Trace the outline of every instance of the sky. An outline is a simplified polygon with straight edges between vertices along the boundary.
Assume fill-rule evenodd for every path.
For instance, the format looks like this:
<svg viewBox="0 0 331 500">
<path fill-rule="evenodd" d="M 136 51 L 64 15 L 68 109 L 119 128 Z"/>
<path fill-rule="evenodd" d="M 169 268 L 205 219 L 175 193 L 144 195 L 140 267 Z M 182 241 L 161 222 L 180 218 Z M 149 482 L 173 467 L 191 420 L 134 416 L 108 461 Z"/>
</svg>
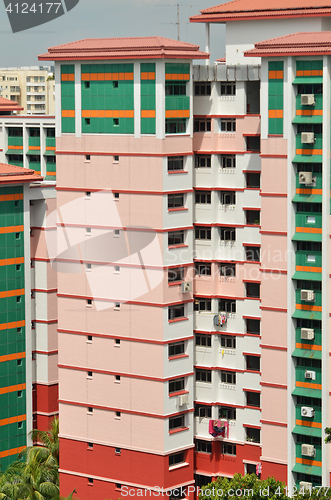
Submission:
<svg viewBox="0 0 331 500">
<path fill-rule="evenodd" d="M 48 47 L 86 38 L 125 37 L 148 36 L 160 36 L 177 39 L 177 0 L 121 0 L 117 2 L 109 0 L 80 0 L 77 6 L 62 16 L 41 26 L 17 33 L 12 33 L 4 4 L 0 1 L 0 67 L 14 67 L 49 64 L 45 62 L 38 62 L 37 55 L 47 52 Z M 225 2 L 225 0 L 217 0 L 213 2 L 209 0 L 192 0 L 192 5 L 188 4 L 187 0 L 183 0 L 180 4 L 180 40 L 198 45 L 203 51 L 205 47 L 205 25 L 198 23 L 189 23 L 188 18 L 199 13 L 200 10 Z M 216 59 L 224 56 L 225 29 L 224 25 L 211 25 L 211 64 Z"/>
</svg>

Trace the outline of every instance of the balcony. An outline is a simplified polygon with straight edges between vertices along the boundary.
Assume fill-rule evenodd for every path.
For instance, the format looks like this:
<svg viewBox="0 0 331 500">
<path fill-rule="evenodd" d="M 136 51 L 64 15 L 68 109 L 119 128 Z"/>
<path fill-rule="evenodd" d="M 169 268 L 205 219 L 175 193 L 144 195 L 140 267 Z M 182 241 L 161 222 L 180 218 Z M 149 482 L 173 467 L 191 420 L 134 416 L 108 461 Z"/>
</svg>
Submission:
<svg viewBox="0 0 331 500">
<path fill-rule="evenodd" d="M 314 134 L 314 143 L 302 143 L 302 134 L 297 134 L 296 139 L 296 155 L 293 160 L 293 162 L 308 163 L 306 162 L 313 163 L 322 163 L 322 134 Z"/>
<path fill-rule="evenodd" d="M 292 123 L 309 123 L 311 124 L 322 123 L 323 117 L 323 94 L 314 94 L 315 101 L 315 105 L 301 105 L 301 94 L 296 96 L 296 115 Z"/>
<path fill-rule="evenodd" d="M 320 406 L 314 406 L 310 405 L 298 404 L 295 408 L 295 421 L 296 425 L 293 431 L 294 433 L 317 437 L 322 437 L 322 423 L 321 425 L 322 417 L 322 412 Z M 308 415 L 311 407 L 314 411 L 314 416 L 310 417 L 302 415 L 303 412 Z"/>
<path fill-rule="evenodd" d="M 295 388 L 292 394 L 299 396 L 310 397 L 314 397 L 321 398 L 322 381 L 322 377 L 320 365 L 318 366 L 313 366 L 319 363 L 320 364 L 318 360 L 303 360 L 299 358 L 297 362 L 302 362 L 295 367 Z M 306 364 L 301 363 L 304 361 L 306 361 Z"/>
<path fill-rule="evenodd" d="M 295 334 L 295 338 L 296 342 L 295 347 L 296 347 L 292 354 L 295 357 L 307 357 L 315 359 L 321 359 L 322 355 L 322 333 L 320 328 L 312 328 L 300 327 L 296 329 Z M 312 322 L 309 326 L 313 326 Z"/>
<path fill-rule="evenodd" d="M 309 202 L 322 203 L 322 173 L 313 173 L 312 168 L 307 166 L 307 173 L 312 172 L 312 184 L 301 182 L 299 180 L 299 171 L 296 175 L 296 193 L 293 199 L 294 202 Z M 300 177 L 302 180 L 302 175 Z"/>
<path fill-rule="evenodd" d="M 322 308 L 322 293 L 319 289 L 314 291 L 315 295 L 315 299 L 313 301 L 309 301 L 301 300 L 301 289 L 297 289 L 295 292 L 296 302 L 296 309 L 293 315 L 293 317 L 311 320 L 321 320 Z"/>
<path fill-rule="evenodd" d="M 293 277 L 295 279 L 321 280 L 322 266 L 322 253 L 320 252 L 304 250 L 297 250 L 296 253 L 296 271 Z"/>
</svg>

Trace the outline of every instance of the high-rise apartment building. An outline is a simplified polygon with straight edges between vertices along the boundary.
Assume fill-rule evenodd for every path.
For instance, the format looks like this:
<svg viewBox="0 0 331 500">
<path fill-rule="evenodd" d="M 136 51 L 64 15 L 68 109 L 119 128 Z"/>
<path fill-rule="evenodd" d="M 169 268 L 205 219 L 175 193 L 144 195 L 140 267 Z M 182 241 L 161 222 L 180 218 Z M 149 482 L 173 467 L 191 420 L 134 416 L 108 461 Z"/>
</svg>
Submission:
<svg viewBox="0 0 331 500">
<path fill-rule="evenodd" d="M 0 423 L 0 464 L 4 470 L 31 441 L 29 434 L 33 427 L 47 430 L 51 419 L 58 413 L 57 376 L 57 284 L 56 271 L 51 268 L 45 233 L 46 219 L 56 208 L 55 183 L 55 165 L 53 161 L 51 176 L 42 161 L 42 173 L 46 180 L 40 175 L 40 154 L 46 156 L 55 154 L 54 120 L 43 118 L 23 118 L 11 113 L 20 109 L 17 103 L 1 98 L 0 103 L 0 156 L 0 255 L 0 368 L 1 372 L 0 391 L 1 414 Z M 27 161 L 31 153 L 38 158 L 36 162 Z M 41 131 L 42 148 L 37 131 Z"/>
<path fill-rule="evenodd" d="M 36 115 L 54 115 L 55 105 L 54 82 L 52 67 L 45 67 L 31 66 L 33 67 L 9 68 L 0 68 L 0 91 L 3 98 L 9 99 L 17 102 L 23 109 L 19 114 Z"/>
<path fill-rule="evenodd" d="M 84 40 L 54 47 L 39 58 L 55 62 L 56 96 L 57 218 L 49 226 L 57 227 L 59 344 L 60 470 L 62 495 L 75 489 L 80 499 L 102 500 L 122 495 L 139 496 L 139 490 L 164 488 L 176 496 L 194 498 L 193 486 L 206 484 L 215 477 L 262 470 L 262 479 L 272 475 L 291 486 L 330 484 L 329 451 L 323 441 L 323 429 L 329 424 L 329 270 L 330 102 L 330 5 L 322 1 L 312 9 L 309 2 L 288 1 L 286 7 L 239 0 L 204 10 L 190 21 L 206 23 L 206 52 L 200 52 L 197 46 L 158 37 L 117 39 Z M 226 23 L 226 59 L 215 64 L 192 64 L 193 59 L 208 59 L 210 23 Z"/>
</svg>

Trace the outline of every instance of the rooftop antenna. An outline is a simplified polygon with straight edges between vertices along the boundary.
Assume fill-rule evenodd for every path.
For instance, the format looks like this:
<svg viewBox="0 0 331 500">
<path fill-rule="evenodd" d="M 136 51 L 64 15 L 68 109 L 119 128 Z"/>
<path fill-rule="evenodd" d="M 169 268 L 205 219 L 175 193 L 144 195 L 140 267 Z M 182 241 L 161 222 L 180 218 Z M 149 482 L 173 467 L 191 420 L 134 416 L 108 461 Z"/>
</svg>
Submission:
<svg viewBox="0 0 331 500">
<path fill-rule="evenodd" d="M 175 23 L 160 23 L 163 24 L 168 24 L 177 25 L 177 39 L 179 42 L 180 38 L 180 24 L 179 9 L 180 5 L 182 8 L 183 6 L 192 7 L 196 5 L 180 4 L 178 3 L 176 4 L 177 8 L 177 22 Z M 172 4 L 162 4 L 157 6 L 167 7 L 171 7 L 174 5 Z"/>
</svg>

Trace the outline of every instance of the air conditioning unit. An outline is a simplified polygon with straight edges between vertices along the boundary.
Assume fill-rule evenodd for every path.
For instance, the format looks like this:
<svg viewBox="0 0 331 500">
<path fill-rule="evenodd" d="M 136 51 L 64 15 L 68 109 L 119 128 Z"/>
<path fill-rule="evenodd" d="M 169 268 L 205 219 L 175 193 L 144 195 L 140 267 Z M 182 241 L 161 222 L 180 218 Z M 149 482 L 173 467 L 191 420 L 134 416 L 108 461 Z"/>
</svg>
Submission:
<svg viewBox="0 0 331 500">
<path fill-rule="evenodd" d="M 316 376 L 316 375 L 315 371 L 307 370 L 305 372 L 305 378 L 308 379 L 315 380 Z"/>
<path fill-rule="evenodd" d="M 299 172 L 299 184 L 301 184 L 308 185 L 313 183 L 312 172 Z"/>
<path fill-rule="evenodd" d="M 313 418 L 315 416 L 315 412 L 314 408 L 310 407 L 306 407 L 305 406 L 301 407 L 301 416 L 309 418 Z"/>
<path fill-rule="evenodd" d="M 305 456 L 315 457 L 316 453 L 315 447 L 313 445 L 303 444 L 301 446 L 301 454 Z"/>
<path fill-rule="evenodd" d="M 314 94 L 302 94 L 301 97 L 301 105 L 307 105 L 311 106 L 315 105 L 315 98 Z"/>
<path fill-rule="evenodd" d="M 303 290 L 305 289 L 301 290 L 301 301 L 314 302 L 315 300 L 315 292 L 312 290 Z"/>
<path fill-rule="evenodd" d="M 315 143 L 315 139 L 314 134 L 313 132 L 302 132 L 301 135 L 301 143 L 308 144 L 313 144 Z"/>
<path fill-rule="evenodd" d="M 190 404 L 189 403 L 189 399 L 188 394 L 184 394 L 186 395 L 182 395 L 178 397 L 178 406 L 182 406 Z"/>
<path fill-rule="evenodd" d="M 186 281 L 188 282 L 182 282 L 182 293 L 184 293 L 191 292 L 192 290 L 192 282 L 190 281 Z"/>
<path fill-rule="evenodd" d="M 313 340 L 314 338 L 314 329 L 306 328 L 301 328 L 301 339 L 309 340 Z"/>
<path fill-rule="evenodd" d="M 303 481 L 302 481 L 300 482 L 299 483 L 299 487 L 300 491 L 301 489 L 311 491 L 312 489 L 312 483 Z"/>
</svg>

